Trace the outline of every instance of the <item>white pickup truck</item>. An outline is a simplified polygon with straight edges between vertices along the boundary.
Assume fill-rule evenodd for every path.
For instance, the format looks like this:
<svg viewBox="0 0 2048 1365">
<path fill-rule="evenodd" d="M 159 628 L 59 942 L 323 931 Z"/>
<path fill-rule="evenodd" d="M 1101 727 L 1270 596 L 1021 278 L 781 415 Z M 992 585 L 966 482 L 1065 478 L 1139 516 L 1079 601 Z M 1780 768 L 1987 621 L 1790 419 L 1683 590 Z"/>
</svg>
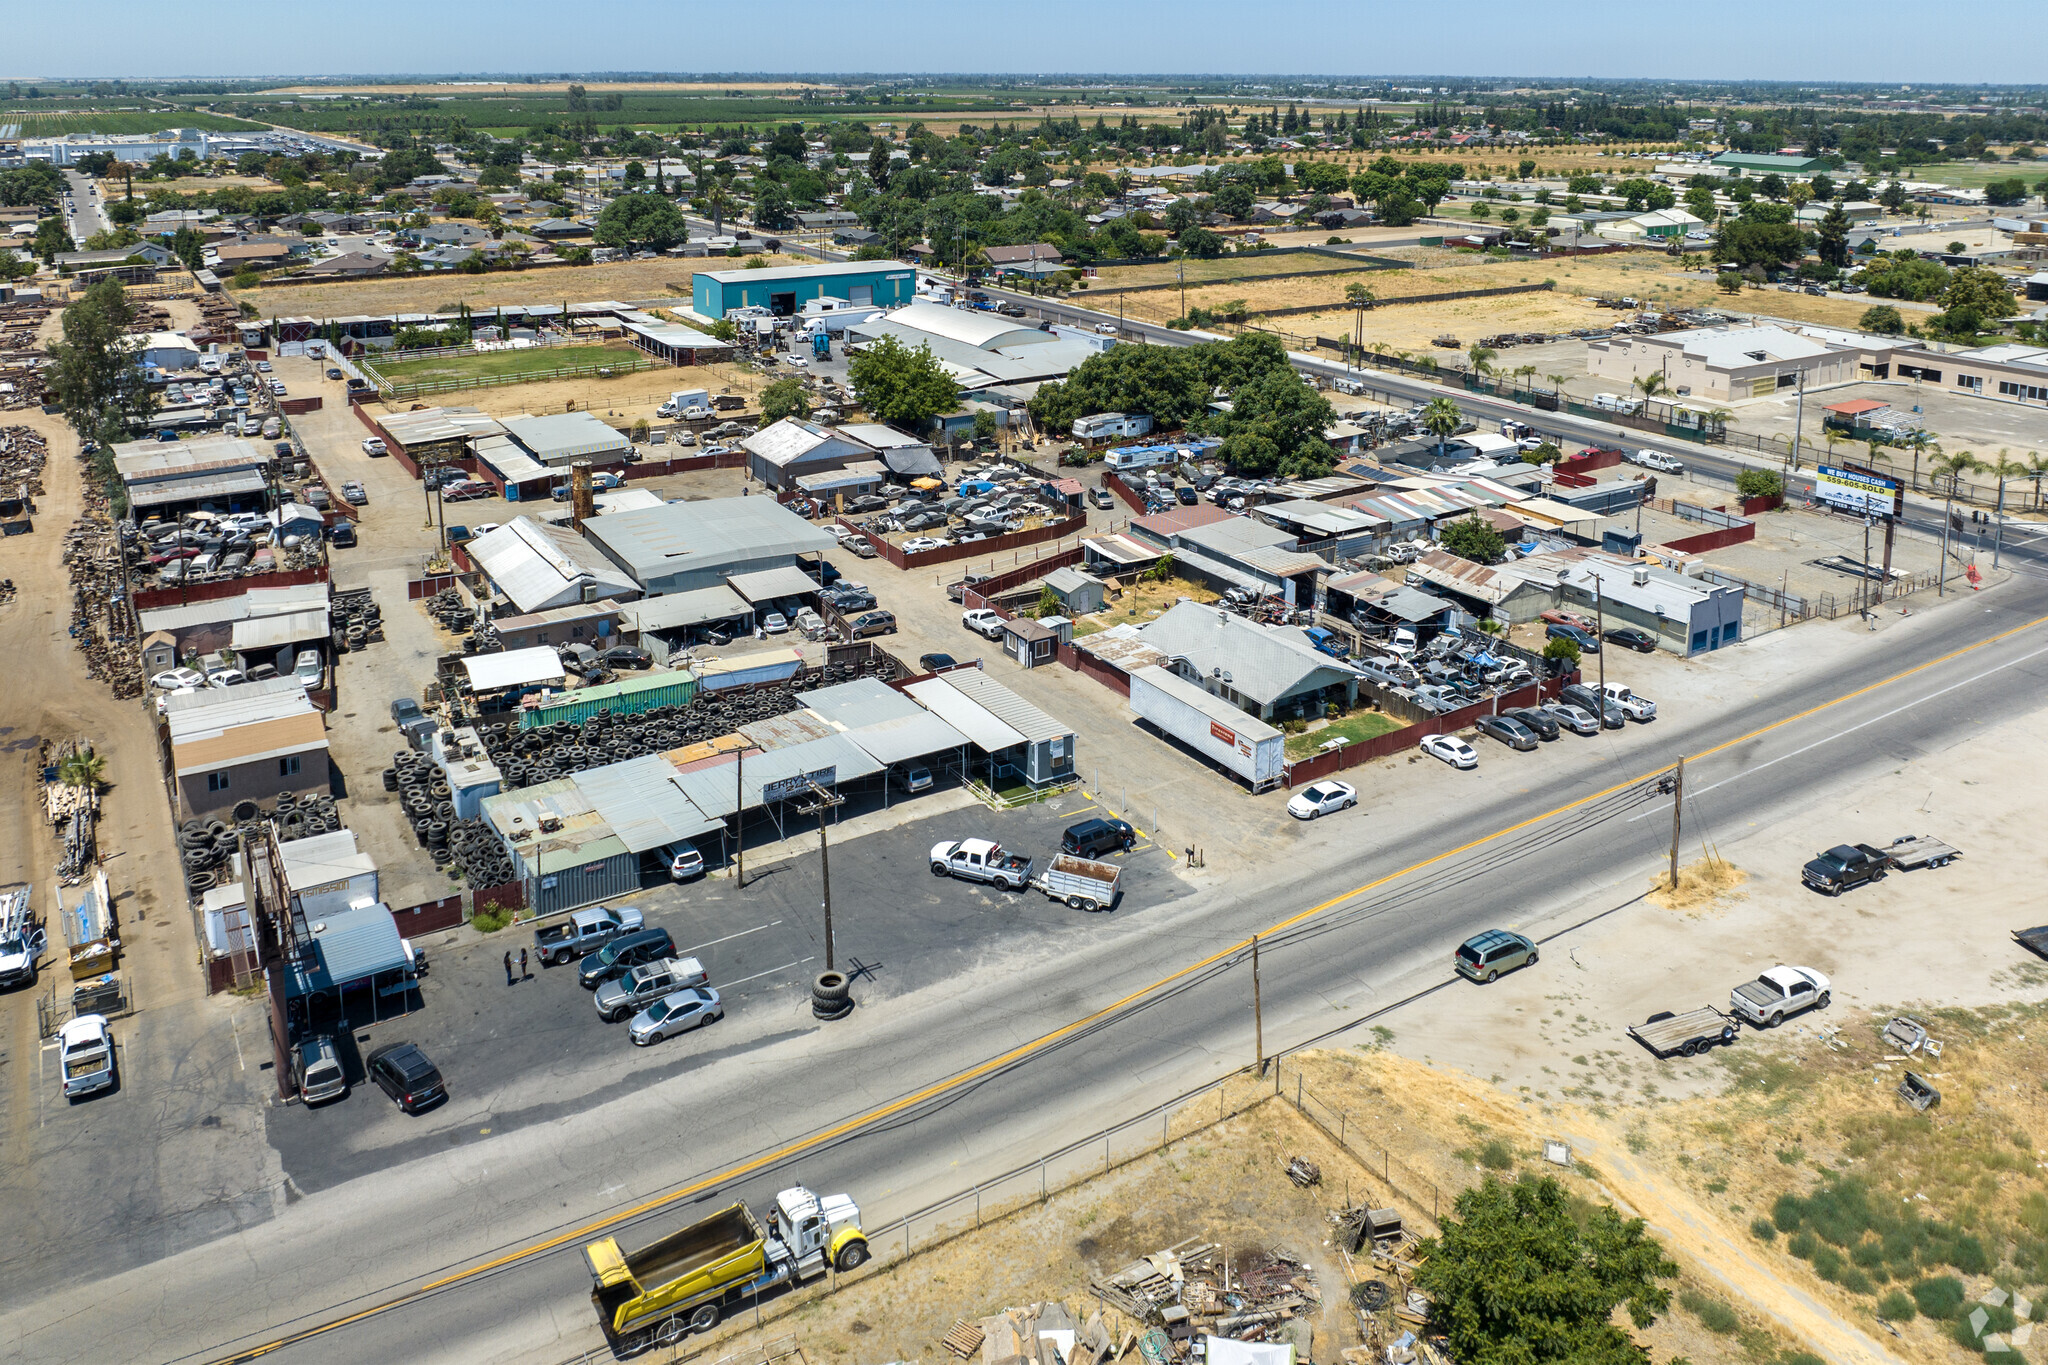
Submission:
<svg viewBox="0 0 2048 1365">
<path fill-rule="evenodd" d="M 1609 683 L 1604 686 L 1603 692 L 1606 700 L 1616 706 L 1628 717 L 1639 722 L 1645 722 L 1655 719 L 1657 712 L 1657 703 L 1647 698 L 1633 693 L 1629 687 L 1623 684 Z"/>
<path fill-rule="evenodd" d="M 1737 986 L 1731 994 L 1731 1014 L 1758 1027 L 1775 1027 L 1787 1017 L 1811 1008 L 1825 1009 L 1830 1002 L 1829 978 L 1810 968 L 1779 965 L 1763 972 L 1753 981 Z"/>
<path fill-rule="evenodd" d="M 76 1017 L 62 1026 L 58 1033 L 62 1072 L 63 1094 L 70 1100 L 111 1087 L 114 1083 L 114 1059 L 112 1042 L 106 1019 L 103 1015 L 90 1014 Z"/>
<path fill-rule="evenodd" d="M 1027 856 L 1008 853 L 997 843 L 983 839 L 969 839 L 937 844 L 930 851 L 931 872 L 936 876 L 984 882 L 1014 890 L 1030 885 L 1033 860 Z"/>
<path fill-rule="evenodd" d="M 987 609 L 973 609 L 963 613 L 962 620 L 963 626 L 991 640 L 1001 639 L 1005 628 L 1005 619 L 997 612 Z"/>
</svg>

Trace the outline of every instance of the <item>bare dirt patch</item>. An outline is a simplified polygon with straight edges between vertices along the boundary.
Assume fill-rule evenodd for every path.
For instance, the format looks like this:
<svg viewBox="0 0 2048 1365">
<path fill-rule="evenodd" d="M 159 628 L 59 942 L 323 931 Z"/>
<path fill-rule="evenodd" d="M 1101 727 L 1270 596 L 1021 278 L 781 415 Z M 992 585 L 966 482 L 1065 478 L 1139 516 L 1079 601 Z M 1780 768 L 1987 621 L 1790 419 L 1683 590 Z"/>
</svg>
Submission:
<svg viewBox="0 0 2048 1365">
<path fill-rule="evenodd" d="M 409 312 L 444 312 L 466 302 L 474 313 L 488 313 L 494 304 L 584 302 L 602 300 L 686 303 L 694 272 L 739 267 L 742 263 L 722 256 L 633 261 L 583 267 L 561 266 L 475 275 L 450 272 L 402 277 L 391 276 L 333 284 L 276 285 L 234 292 L 238 301 L 247 300 L 264 317 L 308 316 L 317 318 Z M 801 263 L 800 258 L 774 255 L 753 258 L 778 266 Z"/>
</svg>

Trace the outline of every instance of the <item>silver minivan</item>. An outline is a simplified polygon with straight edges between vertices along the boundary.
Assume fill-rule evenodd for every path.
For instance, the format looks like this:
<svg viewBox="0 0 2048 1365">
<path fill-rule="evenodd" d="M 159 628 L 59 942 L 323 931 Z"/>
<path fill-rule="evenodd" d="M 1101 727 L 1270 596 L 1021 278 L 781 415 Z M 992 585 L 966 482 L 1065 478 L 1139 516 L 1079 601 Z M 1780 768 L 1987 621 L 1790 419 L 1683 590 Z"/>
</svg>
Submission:
<svg viewBox="0 0 2048 1365">
<path fill-rule="evenodd" d="M 340 1097 L 348 1090 L 346 1075 L 330 1036 L 320 1035 L 300 1041 L 297 1049 L 300 1091 L 303 1102 L 313 1104 Z"/>
</svg>

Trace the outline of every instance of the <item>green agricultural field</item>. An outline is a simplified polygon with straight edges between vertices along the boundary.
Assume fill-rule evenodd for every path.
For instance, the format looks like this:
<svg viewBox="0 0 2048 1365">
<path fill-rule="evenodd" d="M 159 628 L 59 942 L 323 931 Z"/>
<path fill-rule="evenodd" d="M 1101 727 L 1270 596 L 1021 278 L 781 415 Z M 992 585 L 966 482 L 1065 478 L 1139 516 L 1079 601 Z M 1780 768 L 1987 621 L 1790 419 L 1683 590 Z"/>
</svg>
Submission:
<svg viewBox="0 0 2048 1365">
<path fill-rule="evenodd" d="M 46 113 L 9 109 L 0 111 L 0 123 L 20 123 L 25 139 L 77 133 L 120 135 L 148 134 L 183 127 L 222 131 L 260 131 L 262 125 L 216 115 L 185 110 L 128 110 L 101 112 L 70 112 Z"/>
<path fill-rule="evenodd" d="M 458 380 L 478 380 L 503 383 L 549 374 L 567 367 L 617 366 L 621 371 L 641 367 L 647 357 L 631 347 L 600 345 L 580 345 L 475 353 L 452 354 L 413 360 L 372 361 L 379 373 L 397 384 Z"/>
</svg>

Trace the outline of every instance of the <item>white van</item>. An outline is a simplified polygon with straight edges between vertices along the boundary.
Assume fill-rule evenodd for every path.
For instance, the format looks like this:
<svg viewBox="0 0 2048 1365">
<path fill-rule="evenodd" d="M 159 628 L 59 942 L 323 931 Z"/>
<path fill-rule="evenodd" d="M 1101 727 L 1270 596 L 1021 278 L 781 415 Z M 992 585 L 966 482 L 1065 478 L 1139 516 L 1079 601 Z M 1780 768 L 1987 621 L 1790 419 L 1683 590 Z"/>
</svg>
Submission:
<svg viewBox="0 0 2048 1365">
<path fill-rule="evenodd" d="M 1333 389 L 1340 393 L 1355 396 L 1362 396 L 1366 390 L 1362 381 L 1349 378 L 1338 378 L 1332 382 Z"/>
</svg>

